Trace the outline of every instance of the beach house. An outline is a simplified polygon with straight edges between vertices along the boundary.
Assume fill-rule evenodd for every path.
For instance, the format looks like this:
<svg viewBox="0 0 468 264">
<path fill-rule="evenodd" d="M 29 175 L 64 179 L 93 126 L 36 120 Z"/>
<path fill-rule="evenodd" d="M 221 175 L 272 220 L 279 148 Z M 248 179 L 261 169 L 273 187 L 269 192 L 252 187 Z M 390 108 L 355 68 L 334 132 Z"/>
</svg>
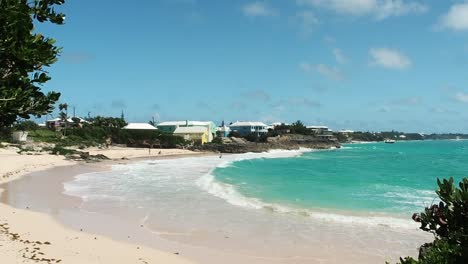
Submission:
<svg viewBox="0 0 468 264">
<path fill-rule="evenodd" d="M 180 127 L 180 126 L 176 128 L 172 134 L 175 136 L 178 136 L 184 138 L 184 140 L 191 141 L 195 143 L 196 144 L 204 144 L 208 142 L 210 142 L 209 139 L 209 132 L 207 128 L 203 126 L 184 126 Z"/>
<path fill-rule="evenodd" d="M 255 133 L 258 135 L 260 135 L 268 133 L 267 125 L 261 122 L 244 121 L 240 122 L 238 121 L 234 123 L 232 123 L 229 127 L 231 131 L 236 132 L 241 136 L 245 136 L 251 134 L 251 133 Z"/>
<path fill-rule="evenodd" d="M 85 124 L 89 124 L 90 122 L 80 117 L 68 117 L 66 122 L 60 118 L 56 118 L 48 120 L 45 122 L 45 126 L 50 129 L 59 129 L 67 124 L 69 128 L 70 127 L 81 127 Z"/>
<path fill-rule="evenodd" d="M 333 130 L 330 129 L 326 126 L 306 126 L 306 128 L 310 130 L 314 133 L 316 137 L 321 139 L 324 140 L 335 140 L 333 133 Z"/>
<path fill-rule="evenodd" d="M 124 127 L 121 129 L 132 130 L 157 130 L 157 128 L 147 123 L 129 123 Z"/>
<path fill-rule="evenodd" d="M 207 142 L 211 142 L 216 135 L 217 131 L 217 127 L 214 122 L 210 121 L 191 121 L 187 120 L 185 121 L 167 121 L 159 123 L 156 127 L 162 132 L 165 133 L 170 134 L 174 134 L 177 128 L 186 127 L 203 127 L 207 130 L 208 140 Z"/>
<path fill-rule="evenodd" d="M 314 133 L 314 134 L 319 135 L 325 134 L 329 134 L 333 131 L 326 126 L 319 126 L 313 125 L 315 126 L 306 126 L 306 128 Z"/>
</svg>

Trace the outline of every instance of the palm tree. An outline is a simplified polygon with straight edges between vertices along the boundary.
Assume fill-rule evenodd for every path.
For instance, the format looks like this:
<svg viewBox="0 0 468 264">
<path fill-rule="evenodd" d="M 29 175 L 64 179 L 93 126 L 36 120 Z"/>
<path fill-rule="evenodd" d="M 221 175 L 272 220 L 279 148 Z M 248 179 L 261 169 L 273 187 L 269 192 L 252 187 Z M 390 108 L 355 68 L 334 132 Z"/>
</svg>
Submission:
<svg viewBox="0 0 468 264">
<path fill-rule="evenodd" d="M 62 103 L 64 104 L 59 104 L 59 110 L 61 111 L 59 115 L 61 119 L 65 124 L 64 136 L 66 135 L 66 131 L 68 126 L 68 104 L 66 103 Z"/>
</svg>

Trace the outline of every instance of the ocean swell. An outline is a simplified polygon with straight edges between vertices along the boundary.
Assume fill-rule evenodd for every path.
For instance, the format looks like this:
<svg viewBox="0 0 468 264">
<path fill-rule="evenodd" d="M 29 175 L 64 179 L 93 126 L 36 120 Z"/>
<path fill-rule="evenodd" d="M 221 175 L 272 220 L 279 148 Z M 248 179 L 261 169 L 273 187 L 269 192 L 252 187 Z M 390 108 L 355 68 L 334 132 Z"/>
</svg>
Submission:
<svg viewBox="0 0 468 264">
<path fill-rule="evenodd" d="M 215 168 L 225 168 L 231 166 L 237 161 L 250 159 L 265 158 L 296 157 L 309 150 L 304 149 L 300 151 L 281 151 L 258 154 L 247 154 L 228 161 L 223 162 L 212 169 L 209 173 L 205 174 L 198 179 L 196 183 L 200 188 L 214 196 L 224 200 L 232 205 L 250 209 L 263 210 L 273 213 L 280 213 L 306 217 L 323 222 L 332 222 L 346 224 L 370 226 L 381 226 L 394 228 L 417 229 L 419 225 L 412 221 L 405 219 L 383 214 L 375 215 L 353 215 L 340 212 L 333 213 L 297 207 L 265 202 L 258 198 L 248 197 L 240 193 L 235 186 L 216 180 L 214 173 Z"/>
</svg>

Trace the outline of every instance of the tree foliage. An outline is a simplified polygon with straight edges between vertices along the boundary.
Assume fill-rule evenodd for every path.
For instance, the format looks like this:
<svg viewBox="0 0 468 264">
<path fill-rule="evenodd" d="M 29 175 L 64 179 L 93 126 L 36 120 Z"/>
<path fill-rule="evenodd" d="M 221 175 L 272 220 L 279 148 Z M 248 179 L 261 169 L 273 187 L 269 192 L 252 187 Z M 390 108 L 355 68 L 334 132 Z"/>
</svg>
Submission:
<svg viewBox="0 0 468 264">
<path fill-rule="evenodd" d="M 30 120 L 26 121 L 19 122 L 14 125 L 14 129 L 18 131 L 36 131 L 38 128 L 39 130 L 39 126 L 36 122 L 32 121 L 28 121 Z"/>
<path fill-rule="evenodd" d="M 41 93 L 41 86 L 51 79 L 45 68 L 56 62 L 60 49 L 54 45 L 55 40 L 34 32 L 34 22 L 49 22 L 55 24 L 63 24 L 65 16 L 61 13 L 57 13 L 53 8 L 63 4 L 65 0 L 0 0 L 0 128 L 12 125 L 19 117 L 27 119 L 32 115 L 39 117 L 51 112 L 55 103 L 60 98 L 60 93 L 55 92 Z"/>
<path fill-rule="evenodd" d="M 290 125 L 290 132 L 294 134 L 298 134 L 307 135 L 311 134 L 310 130 L 308 130 L 304 124 L 299 120 Z"/>
<path fill-rule="evenodd" d="M 468 178 L 464 178 L 455 188 L 453 177 L 448 180 L 437 181 L 439 188 L 437 192 L 441 202 L 426 208 L 424 212 L 413 215 L 413 220 L 421 223 L 420 229 L 433 234 L 435 238 L 434 242 L 425 244 L 420 247 L 418 261 L 408 256 L 404 259 L 400 259 L 401 264 L 425 264 L 440 263 L 445 264 L 468 263 Z"/>
</svg>

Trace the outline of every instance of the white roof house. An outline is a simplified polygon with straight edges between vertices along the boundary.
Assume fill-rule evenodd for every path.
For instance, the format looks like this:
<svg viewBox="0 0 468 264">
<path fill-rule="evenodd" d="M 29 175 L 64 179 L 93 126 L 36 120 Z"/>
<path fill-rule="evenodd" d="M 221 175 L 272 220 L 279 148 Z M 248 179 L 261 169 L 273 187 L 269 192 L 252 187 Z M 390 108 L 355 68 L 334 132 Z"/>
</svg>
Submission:
<svg viewBox="0 0 468 264">
<path fill-rule="evenodd" d="M 128 123 L 127 126 L 126 126 L 121 129 L 134 130 L 157 130 L 157 128 L 147 123 Z"/>
<path fill-rule="evenodd" d="M 279 126 L 284 124 L 285 125 L 290 125 L 288 123 L 282 122 L 274 122 L 269 125 L 272 127 L 274 127 Z"/>
<path fill-rule="evenodd" d="M 306 126 L 307 129 L 320 129 L 327 130 L 330 129 L 326 126 Z"/>
<path fill-rule="evenodd" d="M 213 122 L 209 121 L 165 121 L 167 122 L 162 122 L 156 125 L 161 126 L 182 126 L 186 125 L 193 126 L 206 126 L 211 124 Z"/>
<path fill-rule="evenodd" d="M 207 127 L 201 126 L 194 126 L 190 127 L 177 127 L 174 132 L 174 134 L 202 134 L 207 132 Z"/>
<path fill-rule="evenodd" d="M 91 123 L 86 120 L 80 117 L 69 117 L 67 120 L 67 122 L 72 123 L 74 122 L 73 119 L 77 119 L 79 120 L 78 123 Z"/>
<path fill-rule="evenodd" d="M 354 131 L 352 130 L 340 130 L 339 133 L 354 133 Z"/>
<path fill-rule="evenodd" d="M 261 122 L 242 121 L 241 121 L 238 121 L 230 125 L 230 127 L 253 127 L 267 127 L 267 125 Z"/>
<path fill-rule="evenodd" d="M 219 131 L 223 132 L 230 131 L 230 128 L 227 126 L 219 126 L 221 127 L 217 127 L 217 131 Z"/>
<path fill-rule="evenodd" d="M 67 122 L 72 123 L 74 123 L 73 118 L 75 118 L 79 120 L 79 123 L 90 123 L 90 122 L 80 117 L 68 117 L 67 120 Z M 53 118 L 55 119 L 46 120 L 46 122 L 62 122 L 62 119 L 60 118 Z"/>
<path fill-rule="evenodd" d="M 46 120 L 46 122 L 59 122 L 62 120 L 59 118 L 53 118 L 55 119 Z"/>
</svg>

